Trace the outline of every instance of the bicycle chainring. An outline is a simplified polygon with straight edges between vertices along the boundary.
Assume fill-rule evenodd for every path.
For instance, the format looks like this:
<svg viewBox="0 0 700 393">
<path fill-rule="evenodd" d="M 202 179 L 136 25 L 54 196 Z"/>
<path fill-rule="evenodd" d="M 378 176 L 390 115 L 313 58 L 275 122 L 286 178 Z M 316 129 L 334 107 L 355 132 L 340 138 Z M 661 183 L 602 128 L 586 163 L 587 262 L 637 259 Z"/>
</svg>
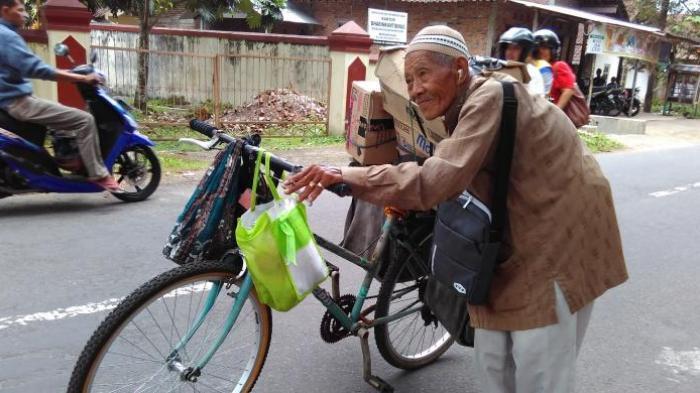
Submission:
<svg viewBox="0 0 700 393">
<path fill-rule="evenodd" d="M 340 321 L 333 316 L 329 311 L 326 311 L 321 319 L 320 332 L 321 338 L 328 343 L 335 343 L 350 335 L 350 331 L 343 326 Z M 342 309 L 345 314 L 349 316 L 351 313 L 356 300 L 356 296 L 349 294 L 341 295 L 337 304 Z"/>
</svg>

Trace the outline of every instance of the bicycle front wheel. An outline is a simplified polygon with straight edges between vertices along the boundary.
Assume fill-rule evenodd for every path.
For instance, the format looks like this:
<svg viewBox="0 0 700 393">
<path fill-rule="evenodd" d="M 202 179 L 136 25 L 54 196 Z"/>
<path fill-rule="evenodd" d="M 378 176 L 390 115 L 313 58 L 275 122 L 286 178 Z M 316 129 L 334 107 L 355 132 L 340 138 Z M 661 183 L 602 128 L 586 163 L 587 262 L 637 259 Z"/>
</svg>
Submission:
<svg viewBox="0 0 700 393">
<path fill-rule="evenodd" d="M 73 371 L 68 389 L 68 393 L 99 392 L 247 392 L 252 389 L 261 371 L 269 348 L 272 326 L 270 309 L 258 301 L 253 288 L 247 295 L 235 324 L 209 361 L 195 378 L 185 377 L 211 349 L 224 327 L 240 291 L 241 279 L 236 278 L 238 268 L 220 261 L 182 266 L 166 272 L 146 283 L 121 302 L 109 315 L 95 332 L 83 350 Z"/>
</svg>

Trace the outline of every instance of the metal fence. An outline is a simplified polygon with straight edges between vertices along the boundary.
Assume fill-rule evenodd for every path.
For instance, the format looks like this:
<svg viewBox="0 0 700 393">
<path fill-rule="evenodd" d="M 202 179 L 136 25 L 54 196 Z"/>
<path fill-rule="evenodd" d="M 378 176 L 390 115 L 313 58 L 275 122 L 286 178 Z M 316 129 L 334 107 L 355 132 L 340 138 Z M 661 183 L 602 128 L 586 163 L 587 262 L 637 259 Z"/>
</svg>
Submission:
<svg viewBox="0 0 700 393">
<path fill-rule="evenodd" d="M 174 52 L 93 45 L 98 57 L 96 67 L 107 73 L 107 86 L 113 94 L 128 101 L 132 100 L 137 89 L 138 71 L 138 53 L 148 52 L 149 76 L 146 91 L 151 111 L 140 120 L 143 125 L 186 125 L 190 117 L 207 119 L 218 126 L 238 132 L 261 131 L 269 135 L 306 134 L 304 127 L 289 132 L 290 125 L 304 124 L 316 126 L 327 134 L 327 110 L 313 111 L 300 120 L 297 106 L 303 104 L 316 108 L 327 108 L 330 94 L 331 62 L 329 58 L 315 58 L 233 54 L 218 54 L 210 55 L 181 52 Z M 293 95 L 293 102 L 277 102 L 277 106 L 267 101 L 281 94 Z M 254 112 L 262 104 L 261 113 Z"/>
</svg>

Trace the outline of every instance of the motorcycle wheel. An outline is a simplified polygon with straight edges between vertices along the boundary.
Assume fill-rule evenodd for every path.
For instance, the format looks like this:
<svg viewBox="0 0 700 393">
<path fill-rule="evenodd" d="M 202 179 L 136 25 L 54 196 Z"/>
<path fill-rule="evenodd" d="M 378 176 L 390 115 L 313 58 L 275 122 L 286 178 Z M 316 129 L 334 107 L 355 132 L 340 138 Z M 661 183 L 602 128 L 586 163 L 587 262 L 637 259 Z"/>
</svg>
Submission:
<svg viewBox="0 0 700 393">
<path fill-rule="evenodd" d="M 126 202 L 136 202 L 145 200 L 156 190 L 159 184 L 161 176 L 161 168 L 158 158 L 150 147 L 139 145 L 135 145 L 128 148 L 121 152 L 114 164 L 112 168 L 112 172 L 116 180 L 125 192 L 112 194 L 117 198 Z"/>
<path fill-rule="evenodd" d="M 610 103 L 606 106 L 605 111 L 605 115 L 608 116 L 615 117 L 619 116 L 622 112 L 623 111 L 620 103 L 618 102 L 613 102 L 615 103 Z"/>
<path fill-rule="evenodd" d="M 626 108 L 627 110 L 625 111 L 628 117 L 633 117 L 640 113 L 641 103 L 638 99 L 635 98 L 632 103 L 631 108 Z"/>
</svg>

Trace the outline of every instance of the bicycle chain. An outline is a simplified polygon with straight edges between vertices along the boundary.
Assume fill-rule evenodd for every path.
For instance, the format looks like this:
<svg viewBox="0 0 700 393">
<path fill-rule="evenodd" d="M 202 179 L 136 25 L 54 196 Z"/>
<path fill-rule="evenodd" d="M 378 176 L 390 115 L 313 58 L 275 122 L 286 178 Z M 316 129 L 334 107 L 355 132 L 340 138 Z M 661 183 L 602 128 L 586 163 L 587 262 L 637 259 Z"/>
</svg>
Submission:
<svg viewBox="0 0 700 393">
<path fill-rule="evenodd" d="M 320 333 L 321 337 L 325 342 L 333 344 L 350 335 L 349 330 L 344 327 L 339 320 L 334 317 L 329 311 L 326 311 L 322 318 L 320 326 Z M 337 303 L 344 313 L 349 316 L 356 301 L 356 296 L 349 294 L 342 295 Z"/>
</svg>

